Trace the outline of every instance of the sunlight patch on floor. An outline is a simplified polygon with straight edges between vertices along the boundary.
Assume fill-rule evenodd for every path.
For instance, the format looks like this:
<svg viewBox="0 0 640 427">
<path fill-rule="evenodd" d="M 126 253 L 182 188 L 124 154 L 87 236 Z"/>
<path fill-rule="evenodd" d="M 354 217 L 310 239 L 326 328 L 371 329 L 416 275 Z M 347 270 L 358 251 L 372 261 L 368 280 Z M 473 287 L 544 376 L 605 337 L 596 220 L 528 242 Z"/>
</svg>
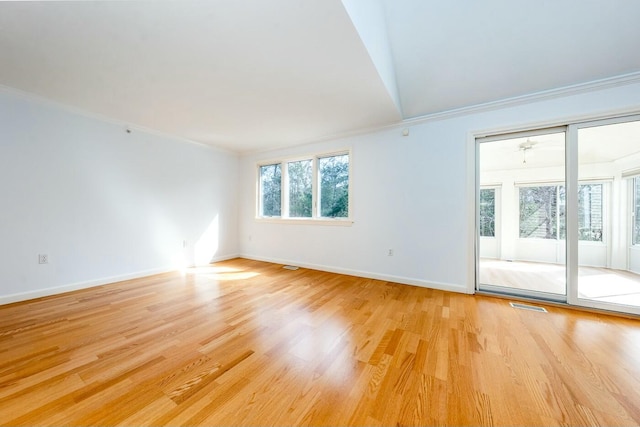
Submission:
<svg viewBox="0 0 640 427">
<path fill-rule="evenodd" d="M 258 273 L 250 271 L 245 271 L 227 267 L 215 266 L 202 266 L 198 267 L 193 267 L 185 269 L 185 273 L 196 275 L 202 277 L 207 277 L 212 279 L 224 281 L 235 280 L 246 280 L 257 276 L 260 274 Z"/>
<path fill-rule="evenodd" d="M 480 263 L 480 277 L 481 283 L 516 289 L 534 290 L 562 295 L 565 294 L 565 266 L 560 264 L 482 259 Z M 578 298 L 596 301 L 640 307 L 640 275 L 634 274 L 627 271 L 593 267 L 579 267 Z"/>
<path fill-rule="evenodd" d="M 599 272 L 595 273 L 590 271 L 586 274 L 580 274 L 579 279 L 579 297 L 582 298 L 634 306 L 640 306 L 640 283 L 632 278 L 628 277 L 612 272 Z"/>
</svg>

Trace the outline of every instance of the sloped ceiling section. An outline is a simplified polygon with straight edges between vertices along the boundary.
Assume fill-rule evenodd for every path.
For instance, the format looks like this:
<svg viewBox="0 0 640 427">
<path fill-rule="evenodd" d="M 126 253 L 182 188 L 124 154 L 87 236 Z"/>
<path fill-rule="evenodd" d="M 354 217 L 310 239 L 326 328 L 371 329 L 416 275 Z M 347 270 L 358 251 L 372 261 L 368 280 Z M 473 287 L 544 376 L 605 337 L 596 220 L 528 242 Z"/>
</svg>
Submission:
<svg viewBox="0 0 640 427">
<path fill-rule="evenodd" d="M 564 0 L 560 1 L 464 0 L 457 1 L 423 0 L 383 0 L 387 21 L 387 28 L 403 115 L 407 119 L 512 98 L 623 75 L 640 72 L 640 1 L 626 0 Z"/>
<path fill-rule="evenodd" d="M 117 120 L 195 141 L 244 152 L 297 144 L 337 134 L 398 122 L 402 117 L 340 0 L 224 0 L 184 1 L 44 2 L 0 2 L 0 84 Z"/>
<path fill-rule="evenodd" d="M 381 0 L 342 0 L 343 4 L 369 53 L 370 56 L 389 94 L 400 112 L 402 111 L 402 107 L 399 97 L 394 65 L 388 35 L 384 6 Z"/>
</svg>

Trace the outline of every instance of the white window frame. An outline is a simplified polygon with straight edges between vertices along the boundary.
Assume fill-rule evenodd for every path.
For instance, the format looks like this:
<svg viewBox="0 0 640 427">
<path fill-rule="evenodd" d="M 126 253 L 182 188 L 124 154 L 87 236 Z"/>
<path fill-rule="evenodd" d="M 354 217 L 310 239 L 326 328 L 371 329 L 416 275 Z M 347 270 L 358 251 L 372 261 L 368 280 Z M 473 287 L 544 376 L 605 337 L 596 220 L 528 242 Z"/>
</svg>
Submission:
<svg viewBox="0 0 640 427">
<path fill-rule="evenodd" d="M 353 223 L 353 206 L 352 202 L 353 186 L 353 158 L 351 149 L 344 149 L 342 150 L 317 153 L 306 155 L 287 157 L 281 158 L 276 160 L 272 159 L 258 162 L 256 165 L 256 213 L 255 220 L 259 222 L 307 225 L 320 225 L 351 226 Z M 341 155 L 348 155 L 349 159 L 349 174 L 348 217 L 333 218 L 320 216 L 320 208 L 318 199 L 319 193 L 320 178 L 319 173 L 319 159 Z M 289 217 L 289 192 L 288 163 L 311 160 L 312 164 L 312 217 Z M 277 217 L 261 216 L 261 206 L 262 200 L 260 176 L 260 168 L 265 165 L 281 164 L 281 216 Z"/>
<path fill-rule="evenodd" d="M 629 248 L 635 248 L 640 247 L 640 242 L 635 242 L 635 228 L 636 204 L 639 202 L 636 199 L 636 180 L 638 180 L 640 186 L 640 174 L 637 174 L 626 177 L 629 181 L 629 201 L 630 205 L 629 228 Z"/>
<path fill-rule="evenodd" d="M 578 181 L 578 188 L 583 185 L 592 185 L 597 184 L 602 185 L 602 221 L 603 225 L 601 241 L 578 240 L 580 244 L 595 245 L 607 245 L 609 221 L 609 215 L 608 208 L 610 201 L 609 187 L 611 183 L 611 178 L 591 178 Z M 519 203 L 519 196 L 520 188 L 527 187 L 552 186 L 565 186 L 565 216 L 566 214 L 566 183 L 563 181 L 553 181 L 537 181 L 515 182 L 514 185 L 516 192 L 516 198 Z M 560 209 L 556 213 L 556 219 L 557 235 L 555 239 L 549 239 L 524 237 L 518 237 L 518 239 L 526 240 L 555 241 L 561 242 L 566 240 L 566 229 L 564 239 L 560 238 L 560 221 L 559 223 Z M 559 194 L 557 197 L 558 208 L 560 205 Z M 519 225 L 519 210 L 518 208 L 518 227 Z"/>
</svg>

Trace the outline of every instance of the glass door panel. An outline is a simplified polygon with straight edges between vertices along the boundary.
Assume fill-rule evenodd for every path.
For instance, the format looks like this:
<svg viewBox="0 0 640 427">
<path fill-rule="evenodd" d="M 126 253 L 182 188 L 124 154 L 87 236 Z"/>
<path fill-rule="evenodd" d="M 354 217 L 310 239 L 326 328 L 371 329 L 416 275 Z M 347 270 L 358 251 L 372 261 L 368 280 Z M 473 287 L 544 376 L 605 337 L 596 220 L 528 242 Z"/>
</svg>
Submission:
<svg viewBox="0 0 640 427">
<path fill-rule="evenodd" d="M 566 232 L 565 198 L 565 130 L 545 133 L 540 132 L 508 137 L 482 139 L 478 141 L 479 172 L 478 245 L 479 256 L 478 271 L 478 289 L 562 301 L 566 301 L 566 246 L 564 241 Z"/>
<path fill-rule="evenodd" d="M 578 128 L 578 232 L 578 260 L 577 293 L 578 304 L 601 308 L 640 313 L 640 201 L 640 121 L 636 120 Z"/>
</svg>

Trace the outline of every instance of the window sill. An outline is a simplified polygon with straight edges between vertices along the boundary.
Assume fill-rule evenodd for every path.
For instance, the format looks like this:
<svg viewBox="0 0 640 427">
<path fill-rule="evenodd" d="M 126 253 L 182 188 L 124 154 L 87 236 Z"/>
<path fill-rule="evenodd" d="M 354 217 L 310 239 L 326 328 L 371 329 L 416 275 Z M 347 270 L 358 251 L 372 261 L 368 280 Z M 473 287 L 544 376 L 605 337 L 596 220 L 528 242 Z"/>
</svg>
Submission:
<svg viewBox="0 0 640 427">
<path fill-rule="evenodd" d="M 354 221 L 350 219 L 340 218 L 341 219 L 321 218 L 293 218 L 261 217 L 257 217 L 254 219 L 258 222 L 265 223 L 289 224 L 304 225 L 340 226 L 351 227 Z"/>
</svg>

